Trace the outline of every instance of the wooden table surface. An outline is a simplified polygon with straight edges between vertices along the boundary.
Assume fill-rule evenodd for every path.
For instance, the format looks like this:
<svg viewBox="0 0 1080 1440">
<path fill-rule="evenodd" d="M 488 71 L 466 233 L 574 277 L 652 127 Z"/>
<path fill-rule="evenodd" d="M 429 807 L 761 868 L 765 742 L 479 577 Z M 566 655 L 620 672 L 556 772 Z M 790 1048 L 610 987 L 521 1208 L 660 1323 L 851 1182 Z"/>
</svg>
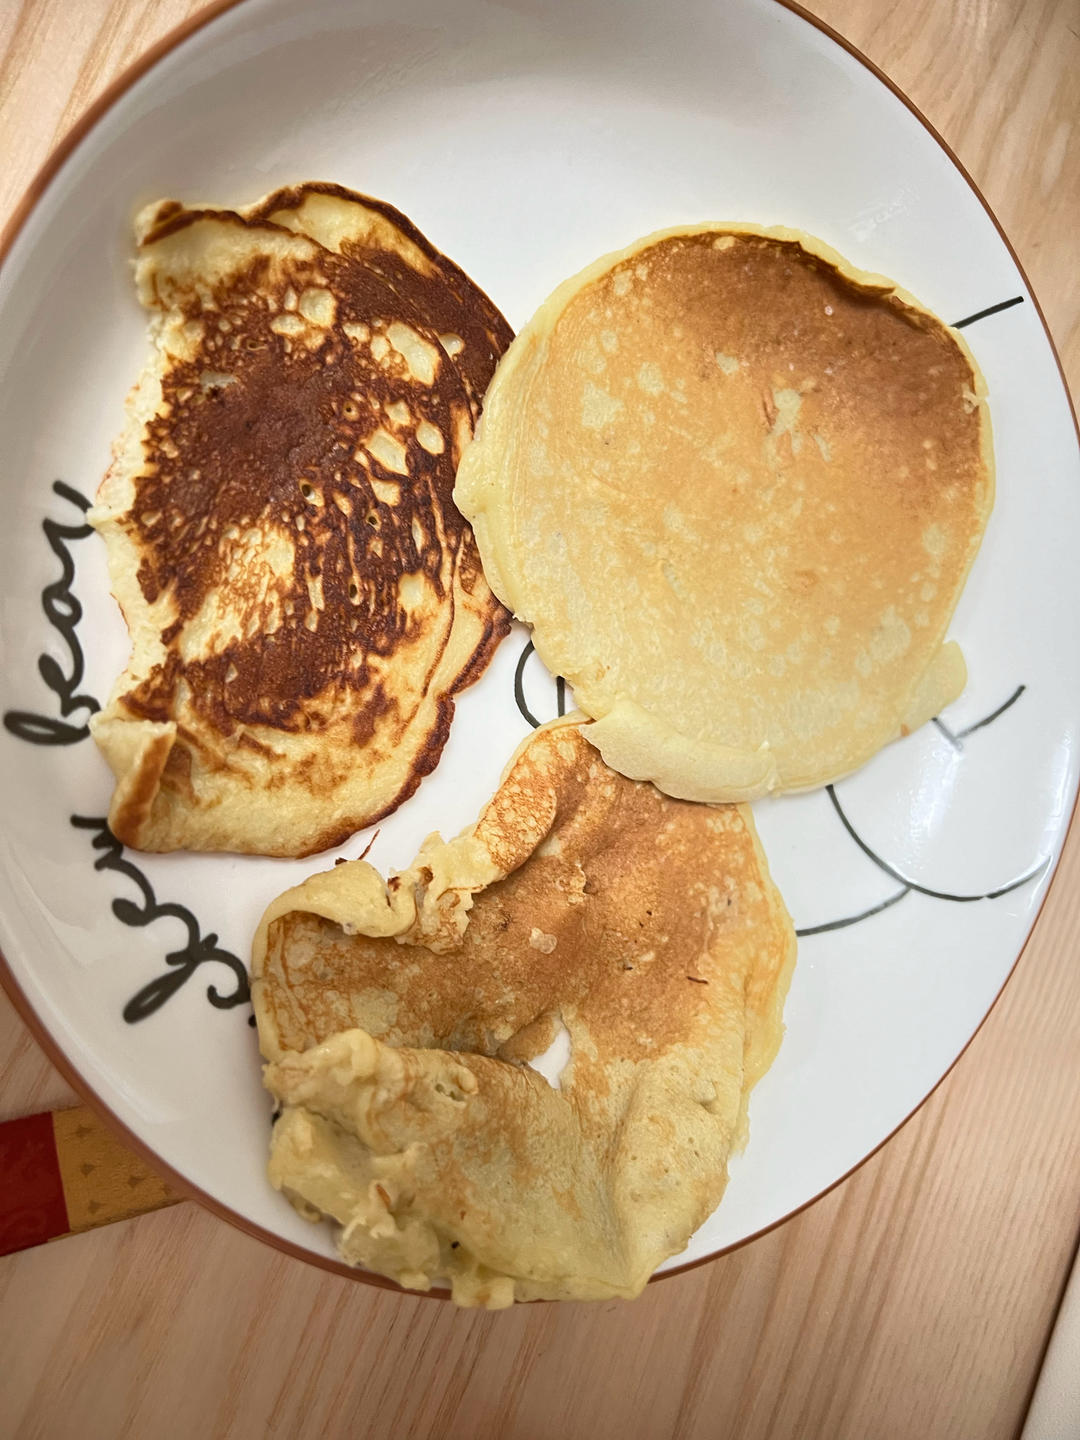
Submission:
<svg viewBox="0 0 1080 1440">
<path fill-rule="evenodd" d="M 262 1246 L 189 1203 L 0 1261 L 0 1437 L 372 1436 L 545 1437 L 820 1437 L 824 1440 L 993 1440 L 1018 1434 L 1080 1231 L 1080 833 L 1074 833 L 1043 915 L 1005 995 L 959 1064 L 917 1116 L 858 1173 L 804 1213 L 742 1251 L 652 1287 L 634 1304 L 535 1306 L 497 1314 L 472 1313 L 332 1277 Z M 974 175 L 1013 241 L 1045 310 L 1074 392 L 1080 395 L 1080 273 L 1074 227 L 1080 220 L 1080 0 L 816 0 L 815 11 L 873 58 L 922 108 Z M 0 220 L 4 220 L 46 154 L 106 84 L 170 27 L 202 7 L 180 0 L 0 0 Z M 73 1099 L 0 994 L 0 1119 Z"/>
</svg>

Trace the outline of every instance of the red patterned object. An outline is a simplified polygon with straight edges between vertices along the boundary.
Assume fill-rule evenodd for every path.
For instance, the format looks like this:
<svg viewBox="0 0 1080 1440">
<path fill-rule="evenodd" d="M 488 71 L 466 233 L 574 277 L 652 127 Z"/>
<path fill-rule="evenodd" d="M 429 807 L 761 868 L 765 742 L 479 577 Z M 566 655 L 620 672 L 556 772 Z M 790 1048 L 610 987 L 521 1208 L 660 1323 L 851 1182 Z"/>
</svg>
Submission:
<svg viewBox="0 0 1080 1440">
<path fill-rule="evenodd" d="M 0 1123 L 0 1256 L 33 1246 L 68 1232 L 69 1222 L 51 1115 L 46 1113 Z"/>
<path fill-rule="evenodd" d="M 0 1256 L 174 1204 L 180 1197 L 86 1107 L 74 1107 L 0 1123 Z"/>
</svg>

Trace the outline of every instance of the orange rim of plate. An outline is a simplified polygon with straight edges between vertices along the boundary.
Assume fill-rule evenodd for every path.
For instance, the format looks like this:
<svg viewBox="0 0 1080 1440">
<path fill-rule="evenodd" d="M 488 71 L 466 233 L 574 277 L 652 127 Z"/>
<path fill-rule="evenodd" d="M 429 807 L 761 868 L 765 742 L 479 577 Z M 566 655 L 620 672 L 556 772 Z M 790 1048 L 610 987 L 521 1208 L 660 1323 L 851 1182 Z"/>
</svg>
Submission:
<svg viewBox="0 0 1080 1440">
<path fill-rule="evenodd" d="M 81 1075 L 50 1034 L 24 994 L 5 957 L 0 952 L 0 983 L 33 1037 L 61 1075 L 134 1152 L 138 1154 L 177 1191 L 221 1219 L 279 1251 L 333 1273 L 414 1298 L 449 1299 L 449 1290 L 435 1289 L 425 1292 L 406 1290 L 385 1276 L 351 1267 L 293 1243 L 259 1225 L 206 1193 L 169 1165 L 113 1112 Z M 216 19 L 243 4 L 245 0 L 213 0 L 207 7 L 171 30 L 121 73 L 73 124 L 33 178 L 0 235 L 0 266 L 50 183 L 81 142 L 123 95 L 164 57 Z M 1018 255 L 981 190 L 945 139 L 897 84 L 854 44 L 795 0 L 773 0 L 834 41 L 888 88 L 936 141 L 976 197 L 1006 247 L 1032 301 L 1057 366 L 1079 446 L 1080 427 L 1060 356 L 1043 312 Z M 752 1243 L 802 1213 L 852 1176 L 885 1147 L 931 1097 L 957 1065 L 993 1011 L 1031 941 L 1056 878 L 1057 868 L 1071 839 L 1080 800 L 1079 794 L 1074 804 L 1050 885 L 1008 975 L 976 1028 L 940 1078 L 904 1118 L 856 1164 L 808 1200 L 754 1233 L 700 1258 L 652 1275 L 649 1284 L 685 1273 Z"/>
</svg>

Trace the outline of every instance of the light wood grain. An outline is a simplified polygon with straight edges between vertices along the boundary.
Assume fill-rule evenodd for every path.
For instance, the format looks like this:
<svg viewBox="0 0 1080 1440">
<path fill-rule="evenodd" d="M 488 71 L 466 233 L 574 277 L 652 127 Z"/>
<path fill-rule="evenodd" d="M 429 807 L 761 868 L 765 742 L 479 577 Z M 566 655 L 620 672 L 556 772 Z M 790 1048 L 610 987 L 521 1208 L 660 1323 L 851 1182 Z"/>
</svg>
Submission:
<svg viewBox="0 0 1080 1440">
<path fill-rule="evenodd" d="M 652 1287 L 635 1305 L 529 1307 L 498 1315 L 460 1314 L 429 1300 L 378 1292 L 281 1257 L 188 1204 L 0 1262 L 0 1435 L 18 1437 L 359 1436 L 508 1437 L 512 1440 L 610 1436 L 792 1440 L 1004 1440 L 1017 1434 L 1080 1227 L 1080 837 L 1074 837 L 1035 936 L 1001 1002 L 959 1065 L 917 1117 L 855 1176 L 801 1216 L 733 1256 Z M 974 174 L 1006 227 L 1043 303 L 1075 388 L 1080 380 L 1080 275 L 1073 238 L 1080 216 L 1080 9 L 1075 0 L 818 0 L 817 13 L 867 51 L 923 108 Z M 28 0 L 23 6 L 0 3 L 0 217 L 5 215 L 56 138 L 121 66 L 195 7 L 182 0 Z M 0 999 L 0 1116 L 60 1102 L 67 1092 Z"/>
</svg>

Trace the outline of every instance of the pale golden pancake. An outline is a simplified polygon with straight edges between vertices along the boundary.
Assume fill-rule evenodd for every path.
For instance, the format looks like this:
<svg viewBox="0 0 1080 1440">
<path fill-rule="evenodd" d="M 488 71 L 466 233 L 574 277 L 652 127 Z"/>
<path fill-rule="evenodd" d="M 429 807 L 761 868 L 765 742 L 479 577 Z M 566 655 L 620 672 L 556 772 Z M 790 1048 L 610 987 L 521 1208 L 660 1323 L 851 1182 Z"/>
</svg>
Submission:
<svg viewBox="0 0 1080 1440">
<path fill-rule="evenodd" d="M 154 356 L 129 400 L 128 424 L 91 516 L 108 545 L 111 580 L 132 636 L 132 659 L 91 730 L 117 776 L 109 823 L 123 842 L 146 850 L 199 849 L 300 856 L 334 844 L 398 806 L 436 764 L 448 734 L 456 691 L 480 675 L 508 622 L 483 577 L 472 536 L 450 498 L 456 462 L 472 431 L 473 409 L 458 371 L 406 295 L 362 263 L 288 230 L 225 211 L 190 211 L 164 201 L 139 217 L 138 293 L 152 317 Z"/>
<path fill-rule="evenodd" d="M 283 1107 L 272 1134 L 270 1178 L 307 1216 L 337 1221 L 342 1256 L 418 1289 L 448 1280 L 458 1303 L 498 1307 L 515 1299 L 632 1297 L 665 1258 L 678 1252 L 722 1198 L 728 1153 L 745 1139 L 748 1092 L 776 1055 L 795 937 L 745 808 L 689 805 L 612 772 L 570 719 L 541 729 L 520 748 L 478 822 L 449 844 L 430 836 L 411 868 L 386 882 L 363 860 L 341 865 L 282 895 L 265 913 L 253 946 L 253 997 L 268 1086 Z M 556 1089 L 526 1063 L 547 1049 L 560 1020 L 568 1033 L 571 1060 Z"/>
<path fill-rule="evenodd" d="M 516 615 L 533 625 L 535 646 L 550 670 L 571 682 L 579 705 L 597 721 L 588 734 L 614 768 L 685 798 L 715 802 L 819 785 L 852 771 L 887 743 L 927 720 L 963 689 L 965 662 L 945 633 L 992 507 L 993 483 L 990 426 L 982 379 L 962 338 L 886 279 L 856 271 L 822 243 L 790 231 L 707 225 L 653 235 L 590 267 L 556 291 L 510 347 L 487 394 L 483 425 L 460 466 L 455 496 L 475 528 L 488 580 Z"/>
</svg>

